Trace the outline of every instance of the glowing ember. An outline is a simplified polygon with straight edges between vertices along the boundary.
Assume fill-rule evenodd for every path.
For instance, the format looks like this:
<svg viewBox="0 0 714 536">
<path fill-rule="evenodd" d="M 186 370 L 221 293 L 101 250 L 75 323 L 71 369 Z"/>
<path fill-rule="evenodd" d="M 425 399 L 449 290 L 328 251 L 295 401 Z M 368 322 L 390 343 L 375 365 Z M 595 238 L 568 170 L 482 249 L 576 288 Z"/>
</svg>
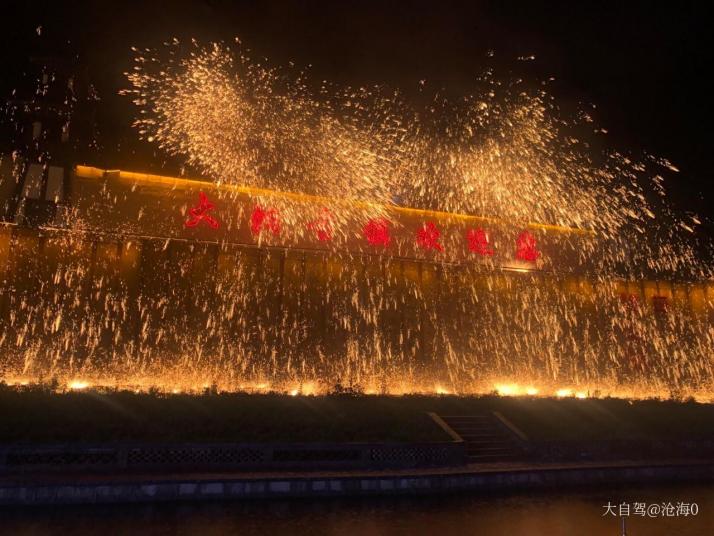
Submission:
<svg viewBox="0 0 714 536">
<path fill-rule="evenodd" d="M 519 394 L 519 390 L 518 385 L 512 384 L 498 385 L 497 384 L 496 389 L 497 393 L 502 396 L 513 396 Z"/>
</svg>

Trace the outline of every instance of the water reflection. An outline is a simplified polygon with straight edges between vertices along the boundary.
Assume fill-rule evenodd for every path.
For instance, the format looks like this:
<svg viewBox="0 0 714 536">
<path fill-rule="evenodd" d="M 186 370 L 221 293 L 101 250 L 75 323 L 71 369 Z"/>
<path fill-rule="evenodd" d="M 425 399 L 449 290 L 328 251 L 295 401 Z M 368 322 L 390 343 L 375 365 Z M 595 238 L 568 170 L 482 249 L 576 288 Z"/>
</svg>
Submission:
<svg viewBox="0 0 714 536">
<path fill-rule="evenodd" d="M 126 505 L 116 506 L 49 508 L 25 508 L 0 510 L 3 533 L 22 535 L 65 534 L 86 535 L 106 531 L 112 534 L 187 535 L 263 534 L 358 535 L 470 534 L 524 536 L 538 535 L 559 536 L 620 536 L 622 519 L 604 515 L 606 503 L 636 502 L 657 503 L 696 502 L 700 508 L 697 516 L 649 518 L 631 514 L 627 519 L 627 536 L 700 536 L 714 533 L 714 489 L 710 486 L 664 486 L 658 487 L 572 492 L 565 494 L 555 492 L 505 495 L 478 495 L 470 494 L 430 497 L 390 497 L 332 500 L 255 501 L 196 504 Z"/>
</svg>

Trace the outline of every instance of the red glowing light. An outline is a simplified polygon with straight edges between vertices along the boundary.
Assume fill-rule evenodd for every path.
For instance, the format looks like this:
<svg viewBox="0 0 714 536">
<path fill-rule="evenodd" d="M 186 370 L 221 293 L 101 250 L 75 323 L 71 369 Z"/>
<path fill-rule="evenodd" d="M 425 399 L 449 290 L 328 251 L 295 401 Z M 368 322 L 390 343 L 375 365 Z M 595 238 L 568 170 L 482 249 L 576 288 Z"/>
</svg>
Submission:
<svg viewBox="0 0 714 536">
<path fill-rule="evenodd" d="M 423 226 L 417 233 L 416 243 L 419 247 L 427 250 L 434 249 L 439 251 L 443 251 L 443 246 L 438 242 L 441 233 L 433 222 L 426 222 Z"/>
<path fill-rule="evenodd" d="M 541 253 L 537 250 L 535 237 L 529 232 L 524 230 L 516 239 L 516 258 L 523 261 L 534 262 L 540 257 Z"/>
<path fill-rule="evenodd" d="M 669 299 L 665 296 L 653 296 L 652 299 L 655 314 L 663 314 L 667 312 L 669 307 Z"/>
<path fill-rule="evenodd" d="M 480 228 L 469 229 L 466 236 L 468 243 L 468 247 L 470 251 L 479 255 L 491 257 L 494 253 L 494 250 L 490 246 L 488 233 L 484 229 Z"/>
<path fill-rule="evenodd" d="M 391 240 L 389 232 L 389 221 L 383 217 L 369 220 L 363 229 L 364 236 L 371 245 L 387 247 Z"/>
<path fill-rule="evenodd" d="M 199 192 L 199 204 L 189 210 L 190 218 L 185 222 L 185 226 L 190 228 L 198 226 L 199 223 L 203 221 L 210 227 L 214 229 L 219 229 L 219 222 L 211 216 L 208 213 L 215 208 L 215 205 L 209 200 L 204 192 Z"/>
<path fill-rule="evenodd" d="M 323 208 L 319 217 L 315 220 L 308 223 L 307 227 L 309 230 L 314 232 L 318 240 L 322 242 L 329 241 L 332 239 L 333 225 L 332 215 L 328 208 Z"/>
<path fill-rule="evenodd" d="M 251 217 L 251 222 L 250 226 L 252 234 L 255 236 L 259 235 L 264 230 L 268 231 L 277 237 L 280 234 L 281 224 L 278 211 L 272 208 L 266 209 L 260 206 L 256 206 L 253 211 Z"/>
<path fill-rule="evenodd" d="M 635 309 L 639 307 L 639 299 L 636 294 L 626 293 L 620 293 L 620 299 L 623 304 L 629 308 Z"/>
</svg>

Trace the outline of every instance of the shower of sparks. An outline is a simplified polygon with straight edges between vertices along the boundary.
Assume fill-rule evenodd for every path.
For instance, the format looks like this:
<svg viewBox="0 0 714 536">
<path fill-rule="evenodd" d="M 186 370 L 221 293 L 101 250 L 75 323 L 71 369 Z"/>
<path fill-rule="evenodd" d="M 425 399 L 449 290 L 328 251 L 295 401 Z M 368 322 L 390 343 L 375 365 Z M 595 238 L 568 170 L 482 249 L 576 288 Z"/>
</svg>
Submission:
<svg viewBox="0 0 714 536">
<path fill-rule="evenodd" d="M 661 177 L 677 169 L 663 158 L 638 161 L 617 151 L 595 152 L 588 140 L 601 131 L 586 112 L 566 118 L 546 90 L 531 90 L 521 81 L 501 81 L 490 71 L 476 78 L 480 90 L 455 102 L 436 97 L 423 109 L 416 109 L 382 88 L 337 88 L 325 82 L 315 87 L 304 73 L 265 67 L 234 46 L 172 43 L 161 50 L 136 50 L 127 93 L 138 107 L 137 130 L 142 137 L 217 183 L 318 195 L 326 202 L 308 214 L 287 197 L 255 195 L 252 213 L 243 215 L 258 245 L 317 241 L 329 249 L 321 259 L 299 258 L 267 249 L 258 265 L 248 253 L 220 249 L 216 272 L 205 269 L 209 254 L 200 246 L 156 241 L 143 243 L 141 254 L 157 264 L 144 273 L 143 293 L 133 294 L 112 267 L 136 266 L 139 253 L 131 243 L 92 253 L 99 260 L 90 266 L 84 260 L 92 246 L 83 238 L 69 235 L 52 246 L 63 254 L 39 295 L 11 295 L 11 314 L 0 335 L 7 356 L 0 371 L 9 383 L 57 376 L 73 390 L 96 385 L 192 392 L 213 385 L 220 389 L 312 395 L 339 387 L 377 393 L 434 392 L 441 394 L 495 392 L 505 396 L 685 396 L 714 398 L 714 335 L 704 314 L 679 305 L 655 316 L 633 295 L 618 295 L 615 279 L 707 280 L 712 272 L 696 258 L 688 236 L 699 220 L 678 218 L 667 204 Z M 485 227 L 450 234 L 430 220 L 412 231 L 415 244 L 435 259 L 420 264 L 399 262 L 399 223 L 388 216 L 395 199 L 403 206 L 478 216 L 507 223 L 522 231 L 512 246 L 518 262 L 509 274 L 492 268 L 495 245 Z M 592 266 L 586 278 L 526 273 L 543 257 L 537 237 L 523 229 L 531 222 L 576 228 L 588 233 L 562 235 L 561 244 Z M 211 200 L 202 194 L 184 225 L 218 227 L 214 201 L 230 201 L 230 192 Z M 486 262 L 479 270 L 438 260 L 459 248 Z M 371 260 L 343 249 L 344 241 L 357 235 L 371 248 Z M 705 301 L 706 284 L 687 290 L 687 299 Z M 30 252 L 15 250 L 15 265 L 33 262 Z"/>
<path fill-rule="evenodd" d="M 136 124 L 140 135 L 168 153 L 184 157 L 189 165 L 218 182 L 365 201 L 376 211 L 398 198 L 401 205 L 493 217 L 512 222 L 537 222 L 591 230 L 600 238 L 581 254 L 598 259 L 598 273 L 618 270 L 629 275 L 647 270 L 702 274 L 679 230 L 692 228 L 695 223 L 675 220 L 665 201 L 647 198 L 650 191 L 662 192 L 660 169 L 677 170 L 667 160 L 651 158 L 642 163 L 615 151 L 595 153 L 583 132 L 601 132 L 586 111 L 573 118 L 563 117 L 553 99 L 545 90 L 530 90 L 519 80 L 505 83 L 488 72 L 477 78 L 481 91 L 452 103 L 438 96 L 423 110 L 414 110 L 397 96 L 379 88 L 334 88 L 326 82 L 312 92 L 306 75 L 267 67 L 252 60 L 239 49 L 222 44 L 185 46 L 175 40 L 162 51 L 135 50 L 135 69 L 127 75 L 133 88 L 126 90 L 140 110 Z M 344 208 L 336 212 L 345 223 L 350 211 Z M 299 215 L 286 214 L 286 224 L 295 221 Z"/>
<path fill-rule="evenodd" d="M 328 208 L 323 208 L 318 219 L 315 220 L 308 223 L 308 229 L 314 232 L 318 240 L 322 242 L 330 241 L 332 239 L 333 225 L 333 218 L 331 213 Z"/>
</svg>

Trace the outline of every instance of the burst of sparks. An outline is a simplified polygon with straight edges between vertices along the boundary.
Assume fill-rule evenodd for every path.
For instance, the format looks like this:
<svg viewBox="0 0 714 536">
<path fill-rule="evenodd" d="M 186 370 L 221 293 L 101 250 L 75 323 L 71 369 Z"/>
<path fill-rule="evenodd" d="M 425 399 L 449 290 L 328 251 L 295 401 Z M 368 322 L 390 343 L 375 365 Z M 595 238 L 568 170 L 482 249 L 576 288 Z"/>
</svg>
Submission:
<svg viewBox="0 0 714 536">
<path fill-rule="evenodd" d="M 38 289 L 11 293 L 0 337 L 5 356 L 0 371 L 5 378 L 61 378 L 70 390 L 101 386 L 186 392 L 210 389 L 311 394 L 338 388 L 378 393 L 430 392 L 572 397 L 689 395 L 711 399 L 714 394 L 714 334 L 703 316 L 710 287 L 704 282 L 677 295 L 679 287 L 663 283 L 676 306 L 657 319 L 621 293 L 632 295 L 627 282 L 645 277 L 707 279 L 712 272 L 697 259 L 686 237 L 700 222 L 695 216 L 679 219 L 667 205 L 661 173 L 678 171 L 665 159 L 636 160 L 617 151 L 594 152 L 586 133 L 603 134 L 586 111 L 573 118 L 563 117 L 552 97 L 543 90 L 527 90 L 518 82 L 505 82 L 489 72 L 479 77 L 480 91 L 452 103 L 436 96 L 425 109 L 415 109 L 381 88 L 313 88 L 307 76 L 268 67 L 223 44 L 185 46 L 175 41 L 161 51 L 136 51 L 128 91 L 139 110 L 136 126 L 141 136 L 216 182 L 319 195 L 334 200 L 308 214 L 282 197 L 256 196 L 252 214 L 244 215 L 259 244 L 282 239 L 286 228 L 301 239 L 322 241 L 331 249 L 318 261 L 266 250 L 261 260 L 245 252 L 219 250 L 216 273 L 204 269 L 200 245 L 181 247 L 173 242 L 93 246 L 80 234 L 47 239 L 42 251 L 52 260 L 39 288 L 21 278 L 33 276 L 33 238 L 17 239 L 11 252 L 15 288 Z M 519 265 L 515 275 L 428 263 L 403 262 L 390 257 L 396 225 L 384 210 L 398 200 L 400 205 L 496 218 L 523 229 L 530 221 L 589 230 L 575 245 L 564 235 L 561 243 L 593 267 L 587 278 L 569 274 L 535 276 Z M 414 238 L 423 249 L 450 252 L 467 238 L 469 251 L 489 260 L 495 248 L 485 230 L 477 227 L 459 236 L 442 233 L 433 222 L 425 222 Z M 190 210 L 185 226 L 217 226 L 213 203 L 204 197 Z M 370 263 L 339 247 L 349 235 L 362 235 L 376 253 Z M 541 256 L 536 239 L 526 232 L 517 239 L 522 262 L 535 263 Z M 139 259 L 152 269 L 142 268 L 142 286 L 134 288 L 119 273 L 138 273 Z M 647 282 L 636 293 L 652 298 Z"/>
</svg>

